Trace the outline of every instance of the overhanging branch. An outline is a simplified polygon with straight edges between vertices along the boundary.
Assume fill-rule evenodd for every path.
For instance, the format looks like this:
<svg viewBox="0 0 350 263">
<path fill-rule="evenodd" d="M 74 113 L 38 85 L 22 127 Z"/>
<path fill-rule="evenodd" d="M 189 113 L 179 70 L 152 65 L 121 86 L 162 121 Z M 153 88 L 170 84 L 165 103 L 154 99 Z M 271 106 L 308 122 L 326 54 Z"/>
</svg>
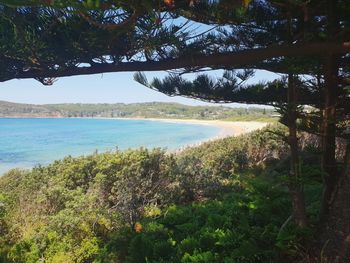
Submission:
<svg viewBox="0 0 350 263">
<path fill-rule="evenodd" d="M 227 67 L 232 68 L 246 68 L 255 63 L 274 58 L 283 57 L 299 57 L 319 55 L 322 56 L 330 54 L 345 54 L 350 52 L 350 41 L 343 43 L 315 43 L 300 45 L 291 45 L 271 46 L 267 48 L 260 48 L 235 52 L 207 55 L 200 55 L 181 57 L 173 59 L 166 59 L 161 61 L 129 62 L 122 62 L 118 64 L 107 64 L 95 65 L 88 67 L 76 67 L 57 70 L 41 69 L 29 70 L 21 72 L 17 72 L 7 77 L 0 80 L 3 82 L 11 79 L 42 78 L 53 78 L 69 76 L 86 75 L 114 72 L 154 71 L 159 71 L 186 68 L 199 67 L 223 68 Z"/>
</svg>

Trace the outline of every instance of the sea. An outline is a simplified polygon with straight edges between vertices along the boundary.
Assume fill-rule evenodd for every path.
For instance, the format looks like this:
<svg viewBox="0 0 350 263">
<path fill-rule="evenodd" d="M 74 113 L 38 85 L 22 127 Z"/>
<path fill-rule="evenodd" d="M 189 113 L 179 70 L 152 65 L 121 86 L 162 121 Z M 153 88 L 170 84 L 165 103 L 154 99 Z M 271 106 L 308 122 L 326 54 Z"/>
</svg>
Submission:
<svg viewBox="0 0 350 263">
<path fill-rule="evenodd" d="M 145 147 L 149 148 L 160 147 L 172 151 L 190 145 L 196 144 L 204 140 L 214 137 L 220 133 L 220 127 L 199 124 L 177 123 L 149 120 L 109 119 L 65 118 L 0 118 L 0 175 L 13 168 L 31 168 L 37 165 L 47 165 L 55 160 L 60 159 L 68 155 L 77 156 L 93 154 L 95 152 L 101 152 L 134 148 Z"/>
</svg>

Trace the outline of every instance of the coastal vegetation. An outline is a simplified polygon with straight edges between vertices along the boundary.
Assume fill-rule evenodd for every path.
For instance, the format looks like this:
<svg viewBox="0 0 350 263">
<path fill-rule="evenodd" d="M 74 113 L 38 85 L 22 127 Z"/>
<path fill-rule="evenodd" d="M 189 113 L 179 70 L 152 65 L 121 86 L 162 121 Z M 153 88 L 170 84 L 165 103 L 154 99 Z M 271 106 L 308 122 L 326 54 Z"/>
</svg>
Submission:
<svg viewBox="0 0 350 263">
<path fill-rule="evenodd" d="M 189 148 L 177 154 L 170 154 L 161 149 L 141 149 L 96 154 L 74 158 L 67 157 L 44 167 L 37 167 L 30 171 L 12 170 L 0 178 L 0 262 L 161 262 L 276 262 L 282 260 L 292 262 L 306 255 L 314 233 L 319 211 L 322 184 L 318 150 L 314 144 L 304 146 L 302 152 L 307 160 L 300 168 L 304 176 L 307 210 L 310 228 L 300 230 L 287 220 L 292 213 L 288 191 L 288 147 L 277 134 L 287 133 L 283 126 L 275 125 L 250 134 L 227 138 L 205 143 L 198 147 Z"/>
<path fill-rule="evenodd" d="M 349 69 L 350 41 L 350 5 L 348 0 L 160 0 L 129 1 L 117 0 L 28 0 L 18 1 L 0 0 L 0 81 L 31 78 L 45 85 L 51 85 L 60 77 L 130 71 L 135 72 L 134 79 L 143 85 L 171 96 L 183 96 L 213 102 L 232 102 L 271 105 L 276 107 L 281 117 L 279 121 L 288 127 L 287 134 L 278 133 L 289 148 L 289 164 L 283 167 L 291 209 L 291 216 L 282 226 L 288 225 L 289 221 L 301 232 L 313 227 L 314 217 L 310 218 L 308 178 L 315 173 L 312 169 L 302 170 L 304 163 L 312 163 L 302 149 L 301 132 L 306 132 L 320 138 L 321 143 L 319 163 L 321 173 L 316 176 L 322 183 L 322 196 L 318 198 L 320 205 L 318 210 L 317 235 L 313 236 L 313 248 L 305 254 L 304 258 L 312 258 L 319 262 L 347 262 L 350 257 L 349 237 L 350 233 L 350 132 L 349 128 L 350 110 Z M 275 80 L 262 82 L 254 81 L 255 71 L 266 70 L 280 75 Z M 191 257 L 198 249 L 193 249 L 184 260 L 216 260 L 214 252 Z M 148 80 L 145 71 L 169 71 L 167 76 Z M 343 139 L 345 152 L 342 158 L 337 159 L 337 143 Z M 135 241 L 135 251 L 142 251 L 143 245 Z M 279 217 L 271 213 L 270 222 Z M 231 170 L 224 165 L 227 174 Z M 304 110 L 311 105 L 312 111 Z M 299 249 L 298 256 L 304 255 Z M 266 203 L 274 203 L 269 198 Z M 124 260 L 133 260 L 126 256 Z M 192 162 L 191 169 L 196 169 Z M 251 259 L 240 259 L 244 262 Z M 224 256 L 224 252 L 217 253 Z"/>
<path fill-rule="evenodd" d="M 123 104 L 125 103 L 109 104 L 104 103 L 96 104 L 84 104 L 80 103 L 54 104 L 37 105 L 14 103 L 0 101 L 0 117 L 5 117 L 9 118 L 14 117 L 49 117 L 53 118 L 57 117 L 61 118 L 80 117 L 125 118 L 152 118 L 187 119 L 221 120 L 240 121 L 259 121 L 270 122 L 277 121 L 276 112 L 270 108 L 245 107 L 235 108 L 220 106 L 191 106 L 174 103 L 166 103 L 158 102 Z"/>
</svg>

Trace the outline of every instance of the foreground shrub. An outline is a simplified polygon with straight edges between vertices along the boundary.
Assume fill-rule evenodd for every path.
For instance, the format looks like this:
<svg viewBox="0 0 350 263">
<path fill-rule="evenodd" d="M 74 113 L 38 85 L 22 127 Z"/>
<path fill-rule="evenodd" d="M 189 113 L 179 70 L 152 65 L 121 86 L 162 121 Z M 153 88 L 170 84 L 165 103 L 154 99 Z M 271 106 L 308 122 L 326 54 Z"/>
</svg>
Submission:
<svg viewBox="0 0 350 263">
<path fill-rule="evenodd" d="M 290 225 L 281 230 L 283 224 L 290 215 L 290 202 L 284 180 L 288 165 L 285 159 L 287 150 L 276 134 L 284 132 L 281 127 L 269 127 L 272 132 L 260 131 L 235 138 L 227 138 L 207 143 L 195 148 L 191 148 L 175 155 L 160 149 L 149 150 L 145 149 L 112 152 L 74 158 L 67 157 L 46 167 L 37 167 L 31 171 L 12 170 L 0 179 L 0 262 L 104 262 L 262 262 L 275 262 L 300 253 L 300 242 L 311 236 L 310 232 L 301 233 Z M 311 224 L 318 219 L 321 170 L 313 165 L 314 155 L 306 152 L 309 161 L 301 167 L 305 180 L 305 189 Z"/>
</svg>

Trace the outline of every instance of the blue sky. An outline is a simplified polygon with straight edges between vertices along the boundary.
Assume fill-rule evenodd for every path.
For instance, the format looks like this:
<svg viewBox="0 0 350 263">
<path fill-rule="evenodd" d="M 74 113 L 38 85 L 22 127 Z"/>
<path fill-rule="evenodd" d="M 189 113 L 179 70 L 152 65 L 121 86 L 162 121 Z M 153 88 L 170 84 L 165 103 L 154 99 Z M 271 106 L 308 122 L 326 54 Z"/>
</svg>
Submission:
<svg viewBox="0 0 350 263">
<path fill-rule="evenodd" d="M 134 81 L 133 78 L 133 73 L 109 73 L 95 75 L 60 78 L 53 86 L 44 86 L 37 81 L 28 79 L 24 80 L 13 80 L 0 83 L 0 100 L 22 103 L 42 104 L 49 103 L 120 103 L 149 102 L 153 101 L 172 102 L 176 102 L 189 105 L 198 105 L 209 104 L 196 100 L 179 97 L 170 97 L 158 92 L 149 89 Z M 264 71 L 259 71 L 251 81 L 270 80 L 276 77 L 275 74 Z M 149 79 L 156 76 L 161 78 L 167 74 L 163 72 L 145 73 Z M 230 105 L 237 106 L 235 103 Z"/>
<path fill-rule="evenodd" d="M 86 76 L 80 76 L 61 78 L 51 86 L 45 86 L 35 80 L 14 80 L 0 83 L 0 100 L 22 103 L 40 104 L 53 103 L 125 103 L 148 102 L 158 101 L 165 102 L 176 102 L 189 105 L 207 105 L 212 103 L 207 103 L 197 100 L 180 97 L 170 97 L 145 87 L 133 80 L 133 72 L 127 73 L 111 73 Z M 249 82 L 256 82 L 264 80 L 271 80 L 279 77 L 277 74 L 265 71 L 257 71 L 254 78 L 250 79 Z M 210 27 L 199 23 L 190 23 L 188 28 L 193 34 L 202 32 L 210 29 Z M 168 74 L 164 72 L 145 72 L 149 80 L 155 77 L 162 78 Z M 171 20 L 169 23 L 181 24 L 187 22 L 182 18 Z M 208 73 L 214 76 L 222 76 L 222 71 Z M 194 74 L 187 74 L 187 78 L 193 78 Z M 232 106 L 240 106 L 236 104 L 228 104 Z"/>
</svg>

